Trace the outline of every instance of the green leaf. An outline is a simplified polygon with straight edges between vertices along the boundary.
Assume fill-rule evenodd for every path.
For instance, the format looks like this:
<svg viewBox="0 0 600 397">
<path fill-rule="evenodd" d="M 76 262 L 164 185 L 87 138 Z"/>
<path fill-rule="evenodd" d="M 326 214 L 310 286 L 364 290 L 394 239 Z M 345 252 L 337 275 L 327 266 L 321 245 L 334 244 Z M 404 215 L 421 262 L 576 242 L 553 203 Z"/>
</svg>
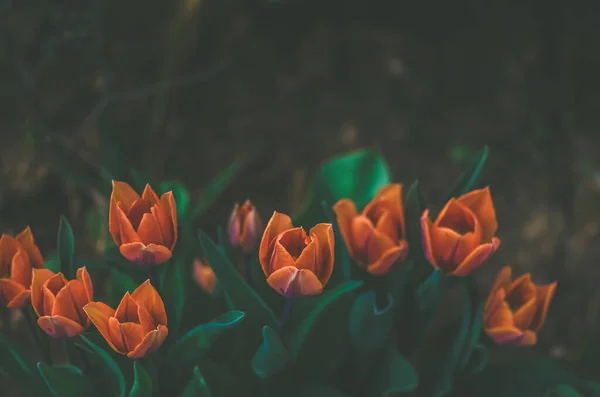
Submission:
<svg viewBox="0 0 600 397">
<path fill-rule="evenodd" d="M 59 225 L 57 237 L 57 249 L 60 265 L 61 272 L 69 279 L 74 278 L 75 274 L 75 270 L 73 267 L 73 258 L 75 246 L 74 245 L 74 237 L 72 229 L 66 217 L 61 215 Z"/>
<path fill-rule="evenodd" d="M 45 258 L 44 259 L 44 263 L 45 267 L 55 273 L 57 273 L 61 271 L 60 266 L 60 262 L 58 256 L 54 255 L 52 255 Z"/>
<path fill-rule="evenodd" d="M 153 394 L 153 387 L 152 380 L 150 376 L 143 366 L 140 360 L 136 360 L 134 363 L 134 382 L 129 394 L 129 397 L 151 397 Z"/>
<path fill-rule="evenodd" d="M 392 296 L 388 294 L 388 304 L 380 310 L 377 306 L 375 291 L 367 291 L 358 297 L 355 301 L 350 311 L 349 321 L 350 333 L 351 339 L 355 348 L 359 351 L 365 353 L 370 353 L 375 351 L 382 347 L 387 340 L 393 326 L 394 319 L 393 302 Z"/>
<path fill-rule="evenodd" d="M 429 310 L 438 306 L 443 298 L 446 290 L 446 277 L 443 272 L 436 268 L 432 272 L 428 278 L 419 287 L 417 291 L 417 297 L 420 310 Z"/>
<path fill-rule="evenodd" d="M 179 329 L 182 319 L 182 315 L 185 302 L 186 286 L 183 271 L 185 264 L 171 259 L 164 268 L 164 276 L 161 291 L 164 296 L 169 298 L 165 300 L 165 307 L 169 321 L 169 332 L 175 335 Z"/>
<path fill-rule="evenodd" d="M 546 393 L 545 397 L 584 397 L 579 393 L 578 393 L 576 389 L 575 389 L 571 386 L 567 384 L 561 384 L 550 390 Z"/>
<path fill-rule="evenodd" d="M 387 397 L 391 397 L 415 390 L 419 383 L 419 377 L 415 369 L 410 362 L 393 348 L 388 348 L 383 350 L 382 355 L 375 377 L 374 390 L 368 395 L 382 395 Z"/>
<path fill-rule="evenodd" d="M 290 356 L 285 346 L 278 333 L 269 326 L 263 326 L 263 341 L 251 361 L 251 365 L 254 372 L 259 378 L 268 378 L 282 371 L 289 361 Z"/>
<path fill-rule="evenodd" d="M 183 392 L 179 397 L 212 397 L 212 394 L 204 378 L 197 366 L 193 370 L 192 377 L 187 384 Z"/>
<path fill-rule="evenodd" d="M 296 370 L 307 378 L 311 377 L 316 380 L 323 380 L 332 375 L 340 364 L 349 348 L 348 343 L 349 336 L 348 315 L 352 303 L 355 297 L 355 291 L 362 286 L 363 281 L 350 281 L 341 284 L 332 290 L 326 291 L 311 301 L 315 304 L 310 306 L 311 310 L 305 316 L 301 307 L 292 309 L 290 317 L 289 336 L 287 342 Z"/>
<path fill-rule="evenodd" d="M 478 182 L 484 169 L 489 153 L 489 147 L 485 146 L 472 160 L 460 176 L 448 194 L 446 198 L 445 202 L 452 198 L 457 198 L 471 191 Z"/>
<path fill-rule="evenodd" d="M 484 370 L 488 362 L 489 356 L 488 350 L 486 346 L 481 344 L 476 344 L 473 348 L 470 355 L 469 359 L 462 371 L 468 375 L 473 375 L 478 373 Z"/>
<path fill-rule="evenodd" d="M 237 160 L 223 170 L 214 178 L 201 195 L 198 201 L 191 211 L 191 219 L 195 219 L 204 214 L 207 209 L 217 200 L 224 190 L 237 174 L 240 170 L 243 164 L 243 163 Z"/>
<path fill-rule="evenodd" d="M 188 191 L 182 183 L 175 181 L 171 181 L 160 184 L 158 190 L 158 194 L 163 194 L 170 191 L 172 192 L 176 203 L 177 212 L 178 218 L 183 218 L 187 213 L 189 209 L 190 203 L 190 199 Z"/>
<path fill-rule="evenodd" d="M 493 397 L 504 397 L 508 396 L 521 397 L 546 397 L 549 390 L 553 390 L 562 385 L 567 385 L 582 395 L 589 396 L 596 395 L 590 383 L 580 379 L 563 368 L 554 360 L 537 358 L 529 359 L 518 359 L 497 361 L 489 364 L 486 369 L 477 375 L 469 377 L 462 385 L 457 395 L 467 395 Z M 558 391 L 566 391 L 562 386 Z"/>
<path fill-rule="evenodd" d="M 464 350 L 462 354 L 461 362 L 459 366 L 461 369 L 466 367 L 470 360 L 472 352 L 479 340 L 482 331 L 483 323 L 483 318 L 484 302 L 479 299 L 475 290 L 473 278 L 467 277 L 465 281 L 466 287 L 470 296 L 469 302 L 473 302 L 480 301 L 474 309 L 474 313 L 471 324 L 468 338 L 465 344 Z"/>
<path fill-rule="evenodd" d="M 261 325 L 268 325 L 273 328 L 278 328 L 279 322 L 277 317 L 261 297 L 253 290 L 239 274 L 233 264 L 231 264 L 224 254 L 214 242 L 211 238 L 207 236 L 204 232 L 199 231 L 199 239 L 208 262 L 211 266 L 220 284 L 226 292 L 235 308 L 248 313 L 249 320 Z"/>
<path fill-rule="evenodd" d="M 49 395 L 47 388 L 36 367 L 35 361 L 27 355 L 13 343 L 0 334 L 0 367 L 4 375 L 10 377 L 21 389 L 29 394 L 37 396 L 44 396 Z"/>
<path fill-rule="evenodd" d="M 90 392 L 88 385 L 89 383 L 82 371 L 77 367 L 70 365 L 63 365 L 51 366 L 43 362 L 39 362 L 37 365 L 39 371 L 49 389 L 55 397 L 79 397 Z"/>
<path fill-rule="evenodd" d="M 206 351 L 220 335 L 239 324 L 245 317 L 245 313 L 234 310 L 221 314 L 208 323 L 200 325 L 191 330 L 182 337 L 173 345 L 169 351 L 168 358 L 169 366 L 176 367 L 178 362 L 187 361 L 194 361 L 201 353 Z"/>
<path fill-rule="evenodd" d="M 379 150 L 373 149 L 363 149 L 336 157 L 321 166 L 313 179 L 302 209 L 294 217 L 294 224 L 305 225 L 312 225 L 318 223 L 321 212 L 319 208 L 323 199 L 329 203 L 335 203 L 340 199 L 345 198 L 352 199 L 358 208 L 363 208 L 375 195 L 380 188 L 389 183 L 391 179 L 388 167 Z"/>
<path fill-rule="evenodd" d="M 105 392 L 108 395 L 115 395 L 120 397 L 126 395 L 126 384 L 124 376 L 116 361 L 103 349 L 98 346 L 82 335 L 80 335 L 81 340 L 95 353 L 92 357 L 101 365 L 101 373 L 93 377 L 95 378 L 103 380 L 103 384 L 106 388 Z M 95 365 L 94 368 L 98 368 Z"/>
<path fill-rule="evenodd" d="M 334 233 L 334 238 L 336 243 L 334 249 L 335 265 L 331 276 L 329 280 L 329 285 L 335 286 L 342 282 L 349 281 L 351 278 L 351 268 L 352 262 L 350 258 L 349 253 L 342 236 L 337 221 L 337 219 L 330 205 L 326 201 L 322 201 L 321 206 L 326 216 L 328 222 L 332 224 Z"/>
<path fill-rule="evenodd" d="M 278 397 L 282 396 L 289 397 L 349 397 L 351 396 L 328 385 L 313 383 L 291 383 L 286 380 L 275 383 L 270 383 L 266 385 L 266 389 L 260 394 L 261 396 Z"/>
</svg>

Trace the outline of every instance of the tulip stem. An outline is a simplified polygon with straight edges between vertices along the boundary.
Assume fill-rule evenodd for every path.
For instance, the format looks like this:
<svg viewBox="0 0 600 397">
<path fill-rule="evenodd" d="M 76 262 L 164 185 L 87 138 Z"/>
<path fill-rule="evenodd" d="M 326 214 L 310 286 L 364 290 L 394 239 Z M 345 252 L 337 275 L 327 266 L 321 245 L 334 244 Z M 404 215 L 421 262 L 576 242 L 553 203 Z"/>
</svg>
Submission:
<svg viewBox="0 0 600 397">
<path fill-rule="evenodd" d="M 284 309 L 283 315 L 280 324 L 280 331 L 283 331 L 284 328 L 289 319 L 290 313 L 294 302 L 293 298 L 287 298 L 287 300 Z"/>
<path fill-rule="evenodd" d="M 50 347 L 48 343 L 44 343 L 40 336 L 37 324 L 35 323 L 30 310 L 28 311 L 29 307 L 22 307 L 21 310 L 22 315 L 27 323 L 29 329 L 32 334 L 39 351 L 43 358 L 48 364 L 52 365 L 52 360 L 50 351 Z"/>
<path fill-rule="evenodd" d="M 61 342 L 61 347 L 63 351 L 64 356 L 67 364 L 71 364 L 72 362 L 69 351 L 68 346 L 68 341 L 67 339 L 63 339 L 59 342 Z"/>
<path fill-rule="evenodd" d="M 159 294 L 160 294 L 159 285 L 159 279 L 157 270 L 156 266 L 153 266 L 149 268 L 149 276 L 150 282 L 154 287 Z"/>
<path fill-rule="evenodd" d="M 84 374 L 90 367 L 86 352 L 84 348 L 82 346 L 85 344 L 83 340 L 79 334 L 79 339 L 83 345 L 81 346 L 77 346 L 76 344 L 76 349 L 79 351 L 82 362 L 83 370 Z"/>
</svg>

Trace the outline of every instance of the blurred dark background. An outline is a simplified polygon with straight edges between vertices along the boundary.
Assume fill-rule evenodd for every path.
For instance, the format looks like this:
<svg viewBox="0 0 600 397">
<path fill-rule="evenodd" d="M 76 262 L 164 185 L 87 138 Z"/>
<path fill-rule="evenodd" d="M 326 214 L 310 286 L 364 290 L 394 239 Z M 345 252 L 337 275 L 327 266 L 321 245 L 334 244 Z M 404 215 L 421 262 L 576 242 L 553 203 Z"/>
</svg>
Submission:
<svg viewBox="0 0 600 397">
<path fill-rule="evenodd" d="M 54 251 L 59 214 L 66 214 L 80 237 L 77 250 L 91 255 L 101 248 L 105 224 L 94 238 L 84 231 L 105 217 L 107 194 L 81 181 L 107 175 L 125 179 L 132 167 L 157 180 L 180 180 L 196 198 L 213 176 L 237 159 L 245 164 L 216 206 L 200 222 L 206 226 L 224 222 L 234 202 L 251 198 L 266 219 L 274 209 L 285 213 L 298 208 L 313 171 L 330 156 L 364 146 L 380 146 L 396 179 L 408 186 L 418 176 L 428 197 L 440 199 L 459 174 L 466 160 L 486 143 L 492 148 L 484 183 L 491 184 L 499 220 L 502 246 L 495 258 L 479 274 L 489 284 L 502 264 L 512 264 L 518 274 L 529 270 L 537 283 L 559 279 L 559 288 L 538 348 L 559 357 L 576 354 L 581 342 L 600 324 L 600 207 L 600 118 L 600 39 L 597 3 L 529 0 L 388 1 L 216 0 L 140 1 L 65 0 L 61 2 L 0 0 L 0 131 L 0 229 L 14 234 L 30 224 L 44 253 Z"/>
</svg>

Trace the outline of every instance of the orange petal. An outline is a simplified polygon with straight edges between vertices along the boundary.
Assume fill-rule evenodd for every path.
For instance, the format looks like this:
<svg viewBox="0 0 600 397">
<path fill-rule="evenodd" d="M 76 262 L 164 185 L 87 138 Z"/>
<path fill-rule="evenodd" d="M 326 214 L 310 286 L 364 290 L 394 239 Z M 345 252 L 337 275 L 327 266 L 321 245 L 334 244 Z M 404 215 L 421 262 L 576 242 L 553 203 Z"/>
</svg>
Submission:
<svg viewBox="0 0 600 397">
<path fill-rule="evenodd" d="M 126 292 L 120 302 L 115 312 L 114 317 L 120 322 L 139 322 L 138 313 L 138 305 L 136 301 L 132 298 L 129 292 Z"/>
<path fill-rule="evenodd" d="M 151 244 L 163 245 L 165 244 L 161 229 L 158 221 L 155 216 L 150 213 L 144 213 L 138 228 L 137 233 L 140 238 L 142 243 L 146 245 Z"/>
<path fill-rule="evenodd" d="M 95 326 L 113 350 L 119 352 L 119 351 L 112 341 L 110 334 L 109 325 L 109 318 L 114 318 L 115 310 L 105 304 L 101 302 L 91 302 L 84 306 L 84 310 L 90 320 Z"/>
<path fill-rule="evenodd" d="M 27 302 L 30 297 L 30 290 L 22 290 L 13 297 L 7 304 L 7 308 L 20 308 L 24 306 Z"/>
<path fill-rule="evenodd" d="M 157 325 L 167 325 L 167 316 L 163 301 L 161 297 L 152 285 L 149 280 L 147 280 L 139 286 L 131 295 L 138 305 L 145 308 L 151 316 Z"/>
<path fill-rule="evenodd" d="M 30 263 L 29 258 L 26 252 L 22 249 L 18 249 L 12 259 L 11 264 L 11 279 L 16 282 L 22 285 L 25 289 L 29 289 L 31 285 L 32 281 L 32 267 Z"/>
<path fill-rule="evenodd" d="M 0 277 L 8 276 L 10 273 L 10 265 L 13 257 L 16 253 L 19 247 L 19 243 L 11 236 L 7 234 L 3 234 L 0 238 Z"/>
<path fill-rule="evenodd" d="M 178 237 L 178 224 L 175 199 L 171 191 L 162 195 L 160 199 L 161 205 L 161 215 L 158 219 L 164 234 L 167 247 L 173 250 L 176 244 Z M 169 224 L 167 227 L 167 217 Z"/>
<path fill-rule="evenodd" d="M 364 266 L 368 265 L 369 261 L 369 247 L 368 249 L 369 242 L 375 232 L 375 229 L 372 223 L 367 217 L 361 215 L 353 218 L 351 222 L 351 239 L 353 258 L 355 261 Z"/>
<path fill-rule="evenodd" d="M 140 242 L 134 242 L 132 243 L 124 244 L 119 247 L 119 249 L 122 255 L 131 262 L 141 266 L 153 266 L 161 264 L 169 260 L 173 254 L 167 247 L 160 245 L 150 244 L 147 246 Z"/>
<path fill-rule="evenodd" d="M 26 290 L 22 285 L 10 279 L 0 278 L 0 298 L 3 304 L 7 306 L 13 302 L 17 296 L 19 296 L 22 292 Z M 22 302 L 14 302 L 13 305 L 15 305 Z"/>
<path fill-rule="evenodd" d="M 332 273 L 334 264 L 335 240 L 332 224 L 326 223 L 319 223 L 309 230 L 309 234 L 315 238 L 319 242 L 318 247 L 319 252 L 317 254 L 317 270 L 315 274 L 324 287 L 326 285 Z"/>
<path fill-rule="evenodd" d="M 267 270 L 267 274 L 268 276 L 274 272 L 282 268 L 289 267 L 297 267 L 296 261 L 292 255 L 288 251 L 279 241 L 275 241 L 273 250 L 272 251 L 272 256 L 270 260 L 270 264 Z"/>
<path fill-rule="evenodd" d="M 352 221 L 358 214 L 356 206 L 354 202 L 348 199 L 340 199 L 333 207 L 340 232 L 347 248 L 349 252 L 350 256 L 354 257 L 352 235 L 353 237 L 352 228 Z"/>
<path fill-rule="evenodd" d="M 388 236 L 382 234 L 376 230 L 374 230 L 369 239 L 367 245 L 367 265 L 371 265 L 381 260 L 384 255 L 392 250 L 399 248 Z"/>
<path fill-rule="evenodd" d="M 20 234 L 16 236 L 16 240 L 25 250 L 29 258 L 30 263 L 33 268 L 44 268 L 44 263 L 43 258 L 39 249 L 35 243 L 33 235 L 29 226 L 27 226 Z"/>
<path fill-rule="evenodd" d="M 400 244 L 391 248 L 383 253 L 378 260 L 371 264 L 367 265 L 367 271 L 372 274 L 380 276 L 386 274 L 391 268 L 395 263 L 401 262 L 405 260 L 408 253 L 408 243 L 405 241 L 400 241 Z"/>
<path fill-rule="evenodd" d="M 239 214 L 239 204 L 235 203 L 232 211 L 229 218 L 228 225 L 228 234 L 230 245 L 234 247 L 238 246 L 240 242 L 241 226 L 241 222 Z"/>
<path fill-rule="evenodd" d="M 489 312 L 491 309 L 493 304 L 498 290 L 507 288 L 511 282 L 512 270 L 510 266 L 504 266 L 499 272 L 491 289 L 483 312 Z"/>
<path fill-rule="evenodd" d="M 537 342 L 537 336 L 536 332 L 529 330 L 525 330 L 522 337 L 514 341 L 514 344 L 521 346 L 531 346 L 536 344 Z"/>
<path fill-rule="evenodd" d="M 509 312 L 510 312 L 510 309 L 504 300 L 506 295 L 503 289 L 492 290 L 489 295 L 484 308 L 484 323 L 489 324 L 489 326 L 494 326 L 499 324 L 494 324 L 490 323 L 497 310 L 502 309 L 505 304 Z M 512 313 L 510 313 L 510 323 L 512 324 Z"/>
<path fill-rule="evenodd" d="M 461 203 L 470 209 L 481 223 L 482 231 L 482 237 L 484 242 L 489 242 L 496 232 L 498 227 L 495 210 L 489 187 L 486 188 L 472 191 L 458 198 L 457 201 Z"/>
<path fill-rule="evenodd" d="M 280 269 L 271 274 L 267 279 L 268 284 L 276 291 L 282 295 L 289 298 L 297 298 L 311 296 L 320 294 L 323 289 L 323 285 L 312 271 L 304 269 L 297 269 L 296 267 L 289 266 Z"/>
<path fill-rule="evenodd" d="M 557 285 L 557 281 L 553 282 L 553 283 L 541 286 L 537 286 L 537 294 L 536 299 L 538 303 L 538 309 L 536 313 L 531 322 L 530 326 L 532 330 L 537 331 L 543 326 L 549 307 L 551 301 L 554 295 Z"/>
<path fill-rule="evenodd" d="M 249 207 L 249 208 L 241 226 L 241 230 L 239 240 L 239 245 L 244 253 L 250 253 L 254 250 L 258 240 L 259 235 L 262 233 L 263 229 L 262 220 L 255 207 L 247 200 L 242 208 Z"/>
<path fill-rule="evenodd" d="M 504 328 L 509 327 L 521 329 L 514 326 L 513 315 L 510 307 L 505 301 L 501 301 L 494 311 L 486 314 L 485 319 L 485 326 L 489 328 Z M 499 296 L 503 295 L 502 291 L 498 291 L 497 293 Z"/>
<path fill-rule="evenodd" d="M 114 317 L 110 317 L 108 320 L 108 324 L 109 336 L 115 351 L 121 354 L 127 354 L 128 350 L 125 344 L 125 338 L 121 329 L 121 323 Z"/>
<path fill-rule="evenodd" d="M 55 275 L 53 272 L 47 269 L 33 269 L 32 275 L 31 294 L 31 299 L 34 310 L 38 316 L 44 315 L 43 310 L 43 286 L 46 281 Z"/>
<path fill-rule="evenodd" d="M 523 338 L 524 332 L 514 327 L 506 326 L 507 327 L 485 328 L 486 334 L 495 342 L 498 344 L 513 344 L 517 341 Z"/>
<path fill-rule="evenodd" d="M 144 338 L 146 334 L 143 329 L 141 325 L 129 322 L 119 324 L 120 331 L 123 337 L 123 341 L 125 349 L 128 352 L 135 350 L 137 346 L 141 343 Z"/>
<path fill-rule="evenodd" d="M 193 277 L 196 282 L 206 293 L 210 294 L 215 290 L 217 280 L 213 270 L 209 265 L 205 264 L 199 260 L 195 260 L 193 264 Z"/>
<path fill-rule="evenodd" d="M 112 190 L 110 199 L 109 214 L 109 230 L 117 245 L 121 244 L 119 219 L 117 212 L 117 203 L 121 202 L 126 210 L 130 208 L 134 201 L 138 200 L 141 197 L 132 189 L 130 185 L 124 182 L 112 181 Z"/>
<path fill-rule="evenodd" d="M 259 249 L 259 258 L 261 266 L 265 275 L 269 277 L 271 262 L 272 250 L 275 246 L 271 244 L 275 237 L 284 231 L 293 228 L 292 220 L 289 216 L 275 211 L 264 230 Z"/>
<path fill-rule="evenodd" d="M 41 329 L 45 331 L 50 336 L 54 338 L 61 339 L 71 338 L 83 332 L 84 328 L 78 323 L 68 318 L 63 317 L 59 315 L 54 316 L 43 316 L 39 318 L 37 322 Z"/>
<path fill-rule="evenodd" d="M 460 277 L 468 275 L 475 270 L 481 266 L 484 262 L 488 260 L 491 255 L 497 250 L 500 245 L 500 240 L 494 236 L 491 243 L 483 244 L 479 246 L 474 250 L 469 255 L 457 268 L 457 269 L 450 273 L 451 275 Z"/>
<path fill-rule="evenodd" d="M 514 310 L 513 317 L 514 326 L 519 329 L 524 330 L 529 329 L 532 320 L 536 313 L 538 307 L 535 298 L 526 302 L 521 306 Z"/>
<path fill-rule="evenodd" d="M 371 219 L 379 219 L 383 213 L 389 214 L 393 221 L 400 229 L 403 238 L 405 235 L 405 231 L 404 212 L 402 198 L 402 184 L 395 184 L 389 184 L 382 187 L 370 203 L 365 208 L 362 213 Z"/>
<path fill-rule="evenodd" d="M 83 283 L 77 280 L 72 280 L 67 283 L 67 285 L 58 292 L 54 301 L 51 314 L 53 316 L 61 316 L 74 321 L 83 326 L 87 326 L 88 322 L 88 318 L 83 311 L 83 307 L 88 303 L 89 303 Z"/>
<path fill-rule="evenodd" d="M 118 220 L 120 227 L 120 242 L 118 245 L 126 244 L 134 242 L 141 242 L 140 238 L 136 232 L 132 224 L 121 208 L 117 208 L 116 213 L 117 211 Z"/>
<path fill-rule="evenodd" d="M 423 212 L 420 220 L 421 226 L 421 234 L 422 246 L 424 251 L 424 255 L 428 261 L 433 267 L 437 268 L 439 267 L 434 253 L 433 248 L 431 237 L 431 230 L 433 227 L 432 222 L 429 218 L 429 211 L 428 209 Z"/>
<path fill-rule="evenodd" d="M 76 275 L 76 279 L 83 283 L 83 284 L 85 288 L 88 301 L 93 301 L 93 286 L 91 278 L 85 266 L 81 268 L 77 269 Z"/>
<path fill-rule="evenodd" d="M 159 325 L 156 330 L 152 331 L 145 335 L 145 336 L 141 343 L 132 351 L 127 354 L 128 358 L 138 359 L 143 357 L 159 348 L 162 344 L 168 335 L 168 327 L 161 325 Z"/>
</svg>

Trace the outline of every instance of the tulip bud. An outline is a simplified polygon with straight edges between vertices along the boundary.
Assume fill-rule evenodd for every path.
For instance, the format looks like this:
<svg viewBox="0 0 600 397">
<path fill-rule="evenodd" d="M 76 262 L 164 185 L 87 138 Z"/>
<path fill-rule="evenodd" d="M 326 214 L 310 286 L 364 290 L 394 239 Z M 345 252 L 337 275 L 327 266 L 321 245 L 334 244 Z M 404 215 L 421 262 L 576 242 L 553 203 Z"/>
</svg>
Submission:
<svg viewBox="0 0 600 397">
<path fill-rule="evenodd" d="M 491 290 L 484 308 L 484 329 L 487 335 L 498 344 L 533 345 L 537 343 L 537 333 L 542 327 L 546 317 L 550 303 L 554 294 L 557 284 L 556 282 L 544 285 L 535 285 L 531 280 L 530 274 L 525 274 L 511 282 L 512 271 L 510 266 L 505 266 L 499 274 Z"/>
<path fill-rule="evenodd" d="M 196 282 L 206 293 L 210 294 L 215 290 L 217 280 L 213 270 L 206 262 L 199 259 L 195 259 L 193 263 L 193 276 Z"/>
<path fill-rule="evenodd" d="M 259 237 L 263 230 L 262 220 L 256 209 L 248 199 L 240 207 L 238 203 L 235 204 L 229 219 L 228 228 L 229 241 L 232 247 L 240 247 L 243 252 L 247 254 L 252 252 L 256 247 Z"/>
</svg>

